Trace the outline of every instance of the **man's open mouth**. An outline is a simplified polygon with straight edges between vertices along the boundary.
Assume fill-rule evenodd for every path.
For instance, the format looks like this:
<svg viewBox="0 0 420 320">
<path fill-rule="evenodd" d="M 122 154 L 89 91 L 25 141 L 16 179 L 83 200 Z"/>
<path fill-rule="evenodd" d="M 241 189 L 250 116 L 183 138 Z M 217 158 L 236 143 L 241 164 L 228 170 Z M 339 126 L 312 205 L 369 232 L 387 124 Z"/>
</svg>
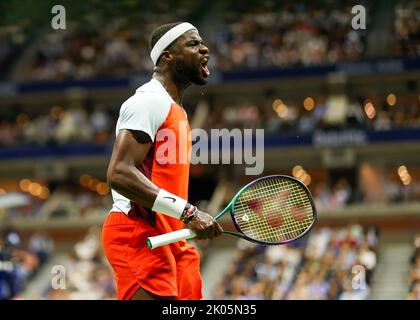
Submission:
<svg viewBox="0 0 420 320">
<path fill-rule="evenodd" d="M 201 62 L 201 68 L 202 76 L 206 78 L 207 78 L 210 74 L 208 67 L 208 57 L 204 57 Z"/>
</svg>

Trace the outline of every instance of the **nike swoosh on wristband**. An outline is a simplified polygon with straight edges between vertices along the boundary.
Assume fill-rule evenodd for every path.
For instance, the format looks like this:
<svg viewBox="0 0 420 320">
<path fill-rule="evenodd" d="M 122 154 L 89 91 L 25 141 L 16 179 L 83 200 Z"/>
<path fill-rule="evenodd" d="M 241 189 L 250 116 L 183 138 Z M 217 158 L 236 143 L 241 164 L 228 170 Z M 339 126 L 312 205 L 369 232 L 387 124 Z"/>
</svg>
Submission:
<svg viewBox="0 0 420 320">
<path fill-rule="evenodd" d="M 176 199 L 172 197 L 162 197 L 164 198 L 172 200 L 172 203 L 176 202 Z"/>
</svg>

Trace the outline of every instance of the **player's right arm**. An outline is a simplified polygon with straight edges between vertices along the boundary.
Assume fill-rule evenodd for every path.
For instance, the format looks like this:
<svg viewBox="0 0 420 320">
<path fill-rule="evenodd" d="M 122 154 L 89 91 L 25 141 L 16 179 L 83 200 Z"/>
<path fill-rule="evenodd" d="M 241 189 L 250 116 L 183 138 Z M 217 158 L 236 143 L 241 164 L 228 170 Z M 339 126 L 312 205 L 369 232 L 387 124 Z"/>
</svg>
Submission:
<svg viewBox="0 0 420 320">
<path fill-rule="evenodd" d="M 152 144 L 150 136 L 143 131 L 126 129 L 121 129 L 118 133 L 113 149 L 107 173 L 107 180 L 110 187 L 128 199 L 145 207 L 153 209 L 159 194 L 162 190 L 151 181 L 136 168 L 144 161 Z M 193 218 L 188 220 L 187 226 L 197 234 L 197 237 L 201 239 L 212 238 L 221 234 L 223 230 L 217 222 L 208 214 L 197 209 L 194 214 Z M 185 207 L 193 207 L 188 202 Z M 161 213 L 165 214 L 161 209 Z"/>
<path fill-rule="evenodd" d="M 120 130 L 116 139 L 107 172 L 107 180 L 110 187 L 125 197 L 145 207 L 151 208 L 160 189 L 136 168 L 143 163 L 152 144 L 148 135 L 141 131 L 123 129 Z"/>
</svg>

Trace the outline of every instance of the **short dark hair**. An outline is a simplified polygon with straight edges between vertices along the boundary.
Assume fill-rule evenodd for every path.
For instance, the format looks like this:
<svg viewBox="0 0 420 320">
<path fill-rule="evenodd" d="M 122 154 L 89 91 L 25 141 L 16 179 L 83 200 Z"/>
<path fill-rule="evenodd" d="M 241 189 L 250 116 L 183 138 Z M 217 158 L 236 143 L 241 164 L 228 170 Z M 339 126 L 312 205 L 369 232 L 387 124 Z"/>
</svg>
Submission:
<svg viewBox="0 0 420 320">
<path fill-rule="evenodd" d="M 155 45 L 160 38 L 167 32 L 174 27 L 182 23 L 183 22 L 177 22 L 173 23 L 170 23 L 162 25 L 154 29 L 151 35 L 150 42 L 150 50 L 152 50 Z M 159 58 L 156 63 L 156 66 L 159 62 L 160 58 Z"/>
</svg>

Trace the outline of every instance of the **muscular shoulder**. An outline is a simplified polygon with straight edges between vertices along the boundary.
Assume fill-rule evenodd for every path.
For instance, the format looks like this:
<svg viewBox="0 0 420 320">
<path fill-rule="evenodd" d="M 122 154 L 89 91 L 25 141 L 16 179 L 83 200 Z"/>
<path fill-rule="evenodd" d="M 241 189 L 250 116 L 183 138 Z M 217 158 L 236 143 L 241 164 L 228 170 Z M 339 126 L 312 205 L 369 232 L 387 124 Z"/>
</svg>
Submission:
<svg viewBox="0 0 420 320">
<path fill-rule="evenodd" d="M 153 140 L 156 133 L 159 128 L 164 122 L 170 110 L 171 105 L 173 101 L 167 93 L 156 80 L 149 82 L 137 89 L 135 94 L 125 101 L 122 105 L 120 110 L 119 119 L 117 127 L 117 131 L 120 129 L 127 129 L 143 131 L 147 133 Z"/>
<path fill-rule="evenodd" d="M 157 113 L 168 113 L 170 106 L 173 101 L 166 92 L 159 87 L 156 80 L 149 82 L 138 88 L 133 96 L 132 96 L 123 103 L 121 107 L 121 113 L 126 111 L 143 112 L 150 110 Z"/>
</svg>

